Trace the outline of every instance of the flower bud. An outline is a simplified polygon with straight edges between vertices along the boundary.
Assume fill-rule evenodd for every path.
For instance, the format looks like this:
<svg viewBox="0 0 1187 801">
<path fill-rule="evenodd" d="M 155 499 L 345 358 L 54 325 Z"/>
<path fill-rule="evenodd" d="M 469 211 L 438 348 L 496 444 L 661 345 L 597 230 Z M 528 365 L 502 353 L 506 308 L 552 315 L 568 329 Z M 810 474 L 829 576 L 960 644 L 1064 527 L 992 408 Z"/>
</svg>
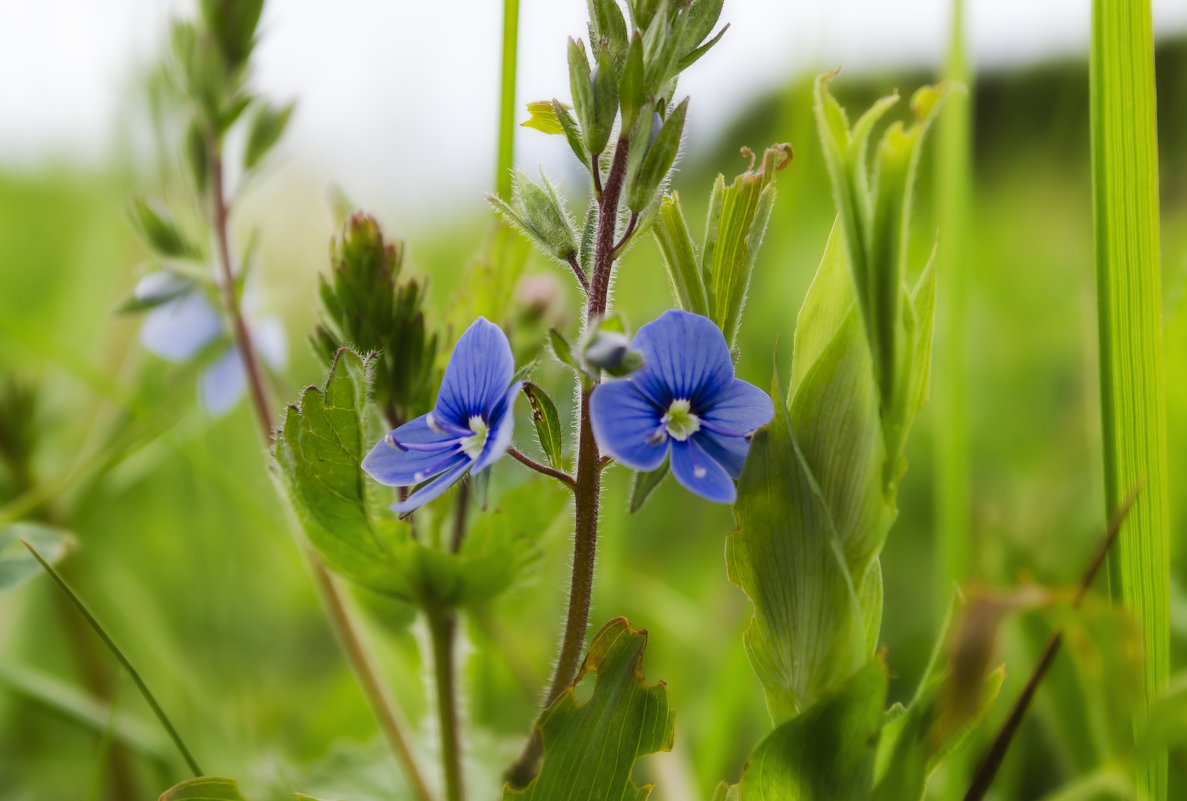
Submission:
<svg viewBox="0 0 1187 801">
<path fill-rule="evenodd" d="M 623 377 L 643 366 L 642 354 L 630 347 L 630 340 L 621 332 L 603 329 L 598 331 L 586 345 L 582 353 L 584 360 L 592 367 L 603 370 L 615 377 Z"/>
</svg>

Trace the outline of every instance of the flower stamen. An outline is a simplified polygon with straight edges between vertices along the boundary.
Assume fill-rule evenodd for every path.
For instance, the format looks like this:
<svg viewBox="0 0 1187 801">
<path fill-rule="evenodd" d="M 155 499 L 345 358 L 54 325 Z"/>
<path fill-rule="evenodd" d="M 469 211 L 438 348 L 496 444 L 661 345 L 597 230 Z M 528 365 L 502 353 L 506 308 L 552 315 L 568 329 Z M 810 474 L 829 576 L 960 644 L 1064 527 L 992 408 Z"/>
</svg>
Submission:
<svg viewBox="0 0 1187 801">
<path fill-rule="evenodd" d="M 684 441 L 701 429 L 700 417 L 691 412 L 690 401 L 686 399 L 673 400 L 661 422 L 669 436 L 677 441 Z"/>
<path fill-rule="evenodd" d="M 479 415 L 473 415 L 468 419 L 469 428 L 473 434 L 461 440 L 461 447 L 463 451 L 470 459 L 475 460 L 480 456 L 485 446 L 489 432 L 489 427 L 485 420 Z"/>
</svg>

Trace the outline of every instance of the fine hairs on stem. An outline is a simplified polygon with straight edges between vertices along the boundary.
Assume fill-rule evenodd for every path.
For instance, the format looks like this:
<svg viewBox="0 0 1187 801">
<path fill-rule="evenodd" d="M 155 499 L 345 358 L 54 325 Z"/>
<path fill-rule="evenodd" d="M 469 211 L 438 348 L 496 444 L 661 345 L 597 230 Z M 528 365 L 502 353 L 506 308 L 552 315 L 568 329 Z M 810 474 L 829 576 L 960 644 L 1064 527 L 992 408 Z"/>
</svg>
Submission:
<svg viewBox="0 0 1187 801">
<path fill-rule="evenodd" d="M 386 691 L 359 635 L 340 590 L 323 563 L 304 546 L 300 548 L 313 575 L 315 584 L 332 626 L 371 707 L 414 794 L 418 801 L 435 801 L 411 747 L 406 725 L 393 700 Z M 260 364 L 253 347 L 236 292 L 229 243 L 228 206 L 225 196 L 220 140 L 212 136 L 209 144 L 211 154 L 212 220 L 218 251 L 227 314 L 231 317 L 235 345 L 241 354 L 253 407 L 261 436 L 267 447 L 271 447 L 275 430 Z"/>
</svg>

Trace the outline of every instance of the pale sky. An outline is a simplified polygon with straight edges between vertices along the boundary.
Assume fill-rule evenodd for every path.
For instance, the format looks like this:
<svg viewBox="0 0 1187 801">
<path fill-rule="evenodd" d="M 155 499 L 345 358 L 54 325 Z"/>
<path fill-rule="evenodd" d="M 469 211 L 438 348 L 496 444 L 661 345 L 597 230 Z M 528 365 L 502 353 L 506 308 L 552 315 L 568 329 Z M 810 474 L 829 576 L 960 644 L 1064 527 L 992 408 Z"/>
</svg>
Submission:
<svg viewBox="0 0 1187 801">
<path fill-rule="evenodd" d="M 255 83 L 267 97 L 298 100 L 298 111 L 282 150 L 285 163 L 342 185 L 353 198 L 422 211 L 463 194 L 479 206 L 493 169 L 502 4 L 496 0 L 272 0 L 264 15 Z M 173 0 L 0 0 L 0 169 L 32 167 L 64 161 L 98 165 L 114 151 L 136 72 L 158 54 L 171 16 L 197 5 Z M 844 65 L 848 71 L 907 64 L 936 65 L 944 52 L 951 0 L 726 0 L 723 17 L 732 27 L 712 53 L 687 72 L 680 89 L 692 97 L 689 133 L 692 147 L 704 142 L 755 95 L 800 71 Z M 1087 51 L 1090 0 L 966 0 L 971 54 L 981 68 Z M 585 34 L 583 0 L 521 0 L 519 101 L 568 96 L 564 37 Z M 517 162 L 560 170 L 568 152 L 554 139 L 522 128 L 517 136 Z M 1153 0 L 1155 26 L 1162 33 L 1187 30 L 1187 0 Z"/>
</svg>

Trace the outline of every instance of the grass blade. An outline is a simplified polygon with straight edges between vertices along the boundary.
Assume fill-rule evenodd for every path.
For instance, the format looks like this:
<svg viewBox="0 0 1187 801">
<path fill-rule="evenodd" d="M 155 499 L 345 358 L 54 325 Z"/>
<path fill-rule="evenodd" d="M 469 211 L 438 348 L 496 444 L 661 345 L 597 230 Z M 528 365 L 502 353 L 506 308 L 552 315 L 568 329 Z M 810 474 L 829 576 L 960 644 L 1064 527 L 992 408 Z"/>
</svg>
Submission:
<svg viewBox="0 0 1187 801">
<path fill-rule="evenodd" d="M 972 100 L 972 74 L 965 49 L 964 0 L 953 0 L 949 50 L 944 71 L 945 81 L 966 86 L 968 91 L 953 91 L 937 122 L 936 216 L 939 233 L 937 252 L 938 300 L 935 339 L 936 361 L 934 398 L 937 427 L 935 439 L 935 510 L 937 545 L 936 569 L 938 608 L 948 608 L 954 585 L 967 580 L 971 568 L 970 555 L 967 418 L 966 410 L 968 277 L 971 249 L 972 173 L 971 134 Z"/>
<path fill-rule="evenodd" d="M 55 569 L 44 559 L 28 541 L 22 540 L 25 546 L 62 590 L 128 673 L 139 691 L 195 776 L 202 776 L 203 772 L 160 705 L 130 661 L 107 633 L 91 612 Z"/>
<path fill-rule="evenodd" d="M 1105 486 L 1107 512 L 1112 516 L 1133 484 L 1144 484 L 1110 567 L 1111 590 L 1135 614 L 1140 628 L 1145 659 L 1143 708 L 1135 713 L 1138 726 L 1169 673 L 1169 536 L 1164 357 L 1161 306 L 1154 60 L 1150 0 L 1093 0 L 1090 89 L 1091 111 L 1091 146 Z M 1138 768 L 1138 798 L 1163 800 L 1167 792 L 1167 757 L 1163 751 Z"/>
</svg>

